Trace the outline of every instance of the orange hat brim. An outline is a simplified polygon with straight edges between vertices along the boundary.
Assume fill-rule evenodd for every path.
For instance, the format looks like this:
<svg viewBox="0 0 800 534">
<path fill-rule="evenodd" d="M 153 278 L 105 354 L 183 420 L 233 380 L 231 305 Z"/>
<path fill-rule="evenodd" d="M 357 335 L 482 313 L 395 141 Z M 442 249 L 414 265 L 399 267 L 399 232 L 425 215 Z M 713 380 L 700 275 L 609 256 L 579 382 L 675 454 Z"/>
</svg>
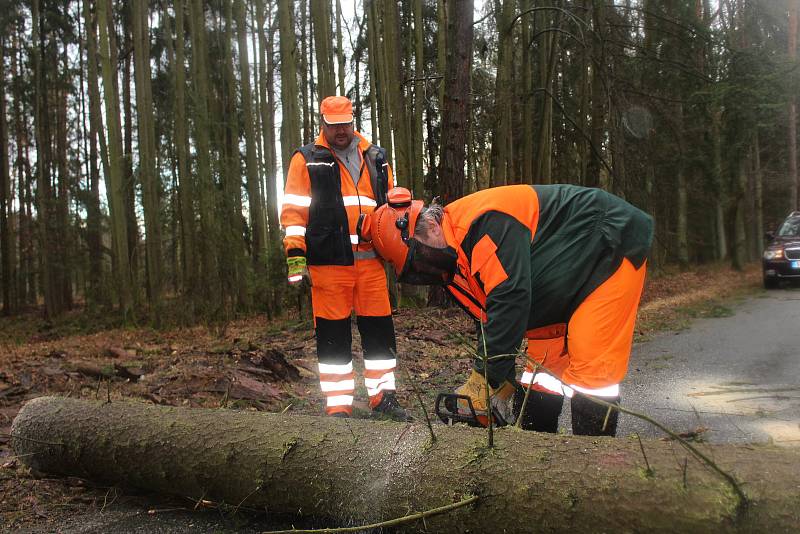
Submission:
<svg viewBox="0 0 800 534">
<path fill-rule="evenodd" d="M 324 114 L 323 118 L 326 124 L 331 125 L 353 123 L 353 114 Z"/>
</svg>

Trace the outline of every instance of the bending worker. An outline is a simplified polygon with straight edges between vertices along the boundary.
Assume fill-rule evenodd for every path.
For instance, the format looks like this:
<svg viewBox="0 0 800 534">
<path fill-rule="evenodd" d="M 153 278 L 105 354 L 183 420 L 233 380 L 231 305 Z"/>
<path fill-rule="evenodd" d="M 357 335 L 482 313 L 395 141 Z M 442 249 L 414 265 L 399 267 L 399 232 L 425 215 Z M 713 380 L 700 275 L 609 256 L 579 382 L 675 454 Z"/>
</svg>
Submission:
<svg viewBox="0 0 800 534">
<path fill-rule="evenodd" d="M 326 399 L 326 414 L 343 418 L 352 415 L 354 394 L 354 374 L 352 360 L 351 312 L 355 309 L 357 325 L 361 336 L 365 367 L 364 378 L 372 411 L 394 418 L 405 419 L 406 415 L 395 396 L 395 335 L 383 262 L 376 255 L 371 244 L 359 241 L 355 228 L 360 215 L 371 214 L 375 208 L 385 203 L 387 191 L 393 187 L 393 175 L 384 149 L 372 144 L 354 129 L 351 101 L 347 97 L 331 96 L 321 101 L 321 132 L 315 142 L 299 148 L 290 160 L 281 215 L 290 284 L 300 283 L 304 278 L 310 280 L 321 389 Z"/>
<path fill-rule="evenodd" d="M 621 382 L 627 370 L 637 309 L 645 278 L 646 260 L 653 236 L 653 219 L 627 202 L 604 191 L 569 185 L 515 185 L 482 190 L 441 207 L 435 203 L 426 208 L 403 188 L 395 188 L 388 193 L 388 204 L 362 219 L 360 233 L 370 238 L 378 253 L 394 266 L 400 281 L 415 284 L 444 284 L 451 295 L 480 324 L 479 353 L 468 381 L 457 392 L 470 397 L 477 414 L 487 420 L 486 387 L 491 391 L 491 407 L 499 410 L 513 401 L 513 414 L 519 416 L 527 388 L 531 388 L 520 422 L 523 429 L 556 433 L 564 397 L 571 398 L 572 428 L 576 435 L 615 435 L 618 415 L 614 409 L 606 422 L 607 408 L 580 394 L 590 394 L 611 403 L 619 403 Z M 518 385 L 515 379 L 515 355 L 526 337 L 528 363 Z M 488 356 L 488 386 L 484 379 L 483 348 Z"/>
</svg>

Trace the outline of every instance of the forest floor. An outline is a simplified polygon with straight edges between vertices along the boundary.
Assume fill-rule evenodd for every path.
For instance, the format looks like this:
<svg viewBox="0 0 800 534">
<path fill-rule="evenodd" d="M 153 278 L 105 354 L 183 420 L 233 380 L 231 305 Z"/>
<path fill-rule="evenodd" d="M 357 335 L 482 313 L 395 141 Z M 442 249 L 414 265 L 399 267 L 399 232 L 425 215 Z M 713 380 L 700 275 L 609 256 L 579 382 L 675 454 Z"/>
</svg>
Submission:
<svg viewBox="0 0 800 534">
<path fill-rule="evenodd" d="M 198 504 L 154 499 L 72 478 L 45 478 L 34 475 L 10 449 L 10 426 L 24 401 L 41 395 L 64 395 L 94 399 L 134 398 L 159 404 L 312 414 L 322 414 L 322 399 L 318 388 L 313 331 L 308 321 L 293 319 L 269 321 L 262 315 L 238 320 L 221 327 L 200 326 L 162 330 L 147 328 L 120 328 L 101 330 L 78 311 L 52 324 L 37 314 L 0 319 L 0 531 L 34 529 L 58 532 L 60 523 L 79 513 L 101 512 L 116 499 L 137 499 L 150 516 L 178 508 L 190 510 Z M 452 390 L 464 381 L 471 367 L 474 338 L 473 323 L 457 308 L 401 308 L 395 316 L 400 371 L 397 377 L 399 398 L 416 417 L 422 417 L 421 408 L 414 400 L 409 376 L 422 392 L 429 410 L 438 391 Z M 760 291 L 760 267 L 753 265 L 741 274 L 723 266 L 708 266 L 685 272 L 666 272 L 648 279 L 641 303 L 635 340 L 644 341 L 657 332 L 686 328 L 694 318 L 728 313 L 725 302 Z M 357 382 L 356 416 L 368 417 L 366 390 Z M 354 365 L 360 369 L 360 344 L 354 328 Z"/>
</svg>

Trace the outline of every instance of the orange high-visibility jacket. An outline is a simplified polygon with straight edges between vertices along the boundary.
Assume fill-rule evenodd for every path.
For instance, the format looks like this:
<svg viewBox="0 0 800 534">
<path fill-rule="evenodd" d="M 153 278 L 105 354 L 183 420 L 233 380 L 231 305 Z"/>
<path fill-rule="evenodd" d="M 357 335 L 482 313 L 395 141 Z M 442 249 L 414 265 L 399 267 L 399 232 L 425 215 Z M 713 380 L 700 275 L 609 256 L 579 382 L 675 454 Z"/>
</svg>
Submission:
<svg viewBox="0 0 800 534">
<path fill-rule="evenodd" d="M 361 157 L 360 176 L 357 183 L 334 154 L 321 132 L 314 143 L 304 146 L 293 155 L 288 171 L 280 223 L 285 230 L 284 246 L 288 256 L 306 256 L 309 265 L 352 265 L 355 258 L 375 257 L 370 243 L 360 242 L 355 228 L 361 213 L 368 214 L 385 202 L 386 192 L 394 186 L 393 174 L 384 149 L 372 144 L 356 131 L 359 140 L 358 151 Z"/>
</svg>

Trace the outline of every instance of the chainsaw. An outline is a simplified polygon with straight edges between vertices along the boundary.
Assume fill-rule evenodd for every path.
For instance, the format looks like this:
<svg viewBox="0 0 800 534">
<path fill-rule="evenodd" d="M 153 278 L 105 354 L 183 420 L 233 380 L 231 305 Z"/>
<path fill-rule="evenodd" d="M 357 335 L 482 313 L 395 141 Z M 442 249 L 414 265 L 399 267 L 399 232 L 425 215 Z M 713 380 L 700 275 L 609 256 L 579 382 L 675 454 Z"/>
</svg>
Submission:
<svg viewBox="0 0 800 534">
<path fill-rule="evenodd" d="M 485 427 L 487 424 L 481 423 L 481 419 L 485 421 L 487 417 L 482 413 L 480 416 L 473 407 L 472 400 L 469 396 L 455 393 L 448 393 L 442 392 L 438 394 L 435 403 L 435 413 L 443 423 L 450 425 L 457 423 L 465 423 L 472 427 Z M 492 417 L 494 426 L 499 427 L 508 425 L 509 423 L 499 412 L 495 407 L 492 407 Z M 463 408 L 459 409 L 459 401 L 463 401 L 462 406 L 466 404 L 466 409 Z"/>
</svg>

